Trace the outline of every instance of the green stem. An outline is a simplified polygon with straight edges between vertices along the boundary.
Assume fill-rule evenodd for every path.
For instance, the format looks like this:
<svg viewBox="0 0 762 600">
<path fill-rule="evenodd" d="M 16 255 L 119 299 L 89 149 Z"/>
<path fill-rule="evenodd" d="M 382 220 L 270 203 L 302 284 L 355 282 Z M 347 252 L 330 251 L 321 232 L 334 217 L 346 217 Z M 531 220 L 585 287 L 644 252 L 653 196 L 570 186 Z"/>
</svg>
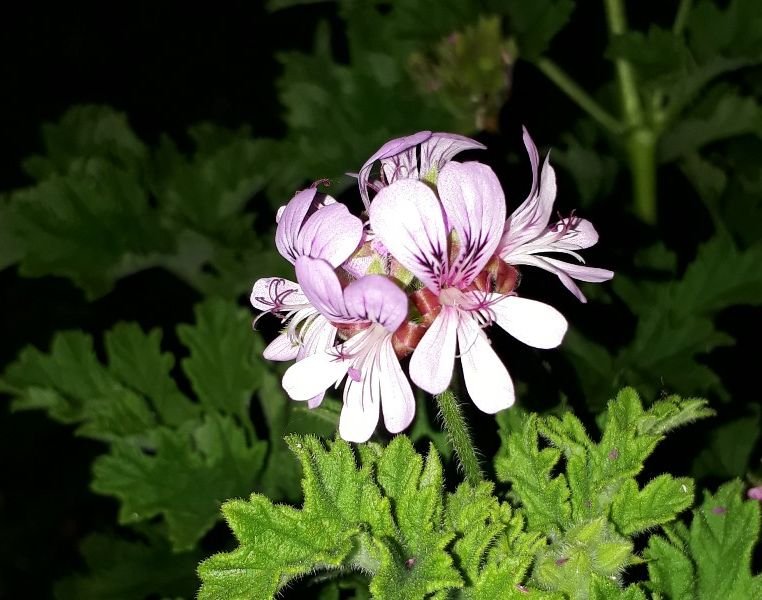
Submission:
<svg viewBox="0 0 762 600">
<path fill-rule="evenodd" d="M 623 125 L 577 84 L 573 79 L 551 60 L 546 58 L 540 58 L 536 64 L 540 71 L 581 108 L 589 114 L 594 120 L 614 134 L 622 133 L 624 129 Z"/>
<path fill-rule="evenodd" d="M 680 0 L 680 1 L 673 26 L 673 33 L 678 36 L 681 35 L 686 24 L 688 16 L 692 7 L 692 0 Z"/>
<path fill-rule="evenodd" d="M 474 486 L 484 479 L 480 468 L 475 449 L 471 440 L 468 428 L 453 391 L 447 390 L 435 396 L 444 424 L 448 437 L 462 467 L 467 481 Z"/>
<path fill-rule="evenodd" d="M 656 181 L 656 156 L 657 134 L 647 121 L 638 91 L 635 70 L 628 60 L 619 58 L 614 61 L 620 98 L 622 117 L 627 125 L 627 133 L 626 144 L 632 180 L 635 212 L 646 223 L 655 224 L 657 216 Z M 623 0 L 604 0 L 610 37 L 627 33 L 627 26 Z"/>
</svg>

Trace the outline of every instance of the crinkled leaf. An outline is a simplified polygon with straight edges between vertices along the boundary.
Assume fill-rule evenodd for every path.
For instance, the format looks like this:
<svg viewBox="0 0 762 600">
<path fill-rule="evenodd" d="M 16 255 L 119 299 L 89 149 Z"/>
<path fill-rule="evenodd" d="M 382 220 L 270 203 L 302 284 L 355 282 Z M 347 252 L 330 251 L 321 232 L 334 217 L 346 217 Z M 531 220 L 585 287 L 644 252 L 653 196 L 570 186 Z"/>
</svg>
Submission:
<svg viewBox="0 0 762 600">
<path fill-rule="evenodd" d="M 120 501 L 119 521 L 123 524 L 139 523 L 160 515 L 166 520 L 169 538 L 177 551 L 192 548 L 217 520 L 221 502 L 227 498 L 243 495 L 250 491 L 263 465 L 266 446 L 261 442 L 251 442 L 241 427 L 228 417 L 208 415 L 200 422 L 191 422 L 179 430 L 160 428 L 153 431 L 151 447 L 142 447 L 128 441 L 118 441 L 113 444 L 110 453 L 97 458 L 94 464 L 92 489 L 98 493 L 116 496 Z"/>
<path fill-rule="evenodd" d="M 22 274 L 29 276 L 55 275 L 69 277 L 92 297 L 107 293 L 116 278 L 152 260 L 154 254 L 172 252 L 173 241 L 159 219 L 136 175 L 101 159 L 88 159 L 71 168 L 66 174 L 53 176 L 34 186 L 14 192 L 11 198 L 12 218 L 15 236 L 24 246 L 20 269 Z"/>
<path fill-rule="evenodd" d="M 657 477 L 648 483 L 643 489 L 639 490 L 636 482 L 631 479 L 624 482 L 615 495 L 612 502 L 610 518 L 619 531 L 625 535 L 633 535 L 674 519 L 676 515 L 686 509 L 692 504 L 694 491 L 692 479 L 686 478 L 675 478 L 667 473 Z"/>
<path fill-rule="evenodd" d="M 501 429 L 502 445 L 495 458 L 495 470 L 498 480 L 511 483 L 512 496 L 525 507 L 529 530 L 546 532 L 555 529 L 562 529 L 568 525 L 571 514 L 569 499 L 570 492 L 564 474 L 553 476 L 555 467 L 561 456 L 561 452 L 554 448 L 538 448 L 538 427 L 536 414 L 527 417 L 521 431 L 507 434 Z"/>
<path fill-rule="evenodd" d="M 354 454 L 346 442 L 336 441 L 326 449 L 316 438 L 291 436 L 288 444 L 300 460 L 303 470 L 304 505 L 301 510 L 274 505 L 266 497 L 254 495 L 247 501 L 228 501 L 223 511 L 240 544 L 233 552 L 215 555 L 200 565 L 199 571 L 203 584 L 198 598 L 264 598 L 272 596 L 291 579 L 321 569 L 334 569 L 342 566 L 372 574 L 371 591 L 382 598 L 391 593 L 408 598 L 421 598 L 435 591 L 461 585 L 460 579 L 443 547 L 450 538 L 441 532 L 441 468 L 432 450 L 424 466 L 405 437 L 397 437 L 386 450 L 375 447 L 361 447 L 359 469 Z M 380 487 L 373 476 L 376 468 L 379 474 Z"/>
<path fill-rule="evenodd" d="M 759 598 L 759 576 L 753 577 L 751 571 L 752 550 L 757 540 L 760 523 L 760 510 L 758 501 L 743 501 L 743 486 L 738 480 L 722 485 L 714 496 L 706 491 L 702 506 L 695 510 L 690 530 L 684 529 L 681 535 L 669 534 L 669 540 L 656 536 L 652 537 L 644 554 L 647 560 L 651 588 L 669 598 L 695 598 L 699 600 L 711 600 L 717 598 L 727 598 L 731 600 Z"/>
<path fill-rule="evenodd" d="M 107 106 L 95 105 L 81 105 L 70 108 L 57 123 L 50 123 L 42 125 L 42 133 L 45 155 L 31 156 L 24 161 L 23 167 L 28 174 L 40 181 L 58 175 L 65 175 L 75 165 L 85 159 L 99 158 L 132 172 L 137 172 L 143 165 L 148 153 L 143 143 L 130 128 L 126 115 Z"/>
<path fill-rule="evenodd" d="M 231 304 L 220 299 L 211 299 L 196 307 L 196 323 L 192 325 L 182 325 L 178 327 L 179 338 L 190 350 L 190 356 L 182 361 L 182 368 L 188 376 L 201 403 L 208 409 L 215 409 L 233 415 L 246 414 L 251 397 L 260 384 L 262 368 L 260 364 L 262 360 L 255 352 L 255 337 L 252 333 L 249 316 Z"/>
<path fill-rule="evenodd" d="M 115 537 L 99 534 L 91 534 L 81 543 L 81 550 L 88 568 L 89 573 L 72 575 L 56 584 L 55 595 L 58 600 L 100 600 L 109 599 L 130 600 L 144 600 L 157 594 L 167 598 L 192 597 L 197 585 L 193 570 L 199 558 L 196 552 L 174 553 L 168 543 L 157 535 L 150 536 L 147 541 L 129 541 Z"/>
</svg>

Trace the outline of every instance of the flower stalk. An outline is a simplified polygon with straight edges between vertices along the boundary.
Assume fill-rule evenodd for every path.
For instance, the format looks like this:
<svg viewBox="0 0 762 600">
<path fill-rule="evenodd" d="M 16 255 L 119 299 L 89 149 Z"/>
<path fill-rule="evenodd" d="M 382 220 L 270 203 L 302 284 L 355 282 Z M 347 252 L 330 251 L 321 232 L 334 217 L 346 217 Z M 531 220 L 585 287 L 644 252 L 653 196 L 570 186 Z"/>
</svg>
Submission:
<svg viewBox="0 0 762 600">
<path fill-rule="evenodd" d="M 448 389 L 435 397 L 440 412 L 446 433 L 465 475 L 466 480 L 470 485 L 475 486 L 483 480 L 483 476 L 468 428 L 454 393 Z"/>
</svg>

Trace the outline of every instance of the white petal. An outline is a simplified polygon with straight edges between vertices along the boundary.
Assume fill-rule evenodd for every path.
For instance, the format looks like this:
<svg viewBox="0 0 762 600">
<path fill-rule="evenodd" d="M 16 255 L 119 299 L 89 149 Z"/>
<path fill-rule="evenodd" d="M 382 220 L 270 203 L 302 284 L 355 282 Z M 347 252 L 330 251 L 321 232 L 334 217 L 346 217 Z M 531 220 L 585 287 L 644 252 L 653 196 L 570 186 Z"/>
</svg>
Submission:
<svg viewBox="0 0 762 600">
<path fill-rule="evenodd" d="M 380 355 L 380 381 L 381 403 L 384 419 L 384 423 L 387 430 L 392 433 L 398 433 L 406 428 L 413 419 L 415 412 L 415 401 L 410 384 L 401 368 L 390 341 L 385 343 Z"/>
<path fill-rule="evenodd" d="M 297 360 L 301 360 L 316 353 L 323 352 L 331 349 L 335 342 L 337 330 L 325 317 L 319 315 L 311 322 L 303 333 L 303 343 L 298 350 Z"/>
<path fill-rule="evenodd" d="M 278 277 L 269 277 L 259 279 L 255 282 L 250 295 L 250 301 L 253 307 L 258 310 L 265 311 L 274 309 L 279 310 L 284 307 L 294 306 L 307 303 L 307 299 L 302 292 L 301 288 L 298 284 L 286 279 Z"/>
<path fill-rule="evenodd" d="M 266 347 L 263 353 L 263 357 L 268 360 L 277 361 L 288 361 L 296 359 L 300 348 L 292 342 L 288 335 L 284 334 L 280 334 Z"/>
<path fill-rule="evenodd" d="M 452 376 L 455 354 L 457 325 L 459 317 L 457 310 L 446 305 L 426 332 L 413 353 L 410 363 L 410 376 L 415 384 L 429 393 L 436 394 L 443 392 L 449 386 Z"/>
<path fill-rule="evenodd" d="M 496 317 L 496 323 L 515 338 L 530 346 L 544 349 L 557 347 L 562 341 L 568 327 L 567 321 L 555 308 L 543 303 L 515 296 L 506 296 L 490 306 Z"/>
<path fill-rule="evenodd" d="M 344 440 L 357 443 L 361 443 L 367 441 L 373 433 L 378 422 L 380 401 L 380 394 L 378 386 L 378 380 L 377 369 L 370 369 L 369 372 L 364 372 L 362 381 L 357 382 L 350 378 L 347 379 L 344 395 L 344 403 L 339 422 L 339 434 Z"/>
<path fill-rule="evenodd" d="M 285 373 L 282 380 L 282 385 L 287 394 L 294 400 L 307 401 L 323 392 L 330 386 L 338 382 L 346 373 L 349 367 L 349 362 L 337 359 L 335 355 L 322 352 L 305 358 L 291 366 Z"/>
<path fill-rule="evenodd" d="M 476 406 L 483 412 L 492 414 L 509 407 L 514 403 L 515 399 L 514 387 L 510 376 L 506 368 L 494 351 L 487 337 L 477 324 L 473 318 L 462 318 L 458 330 L 458 343 L 466 388 L 470 397 Z"/>
</svg>

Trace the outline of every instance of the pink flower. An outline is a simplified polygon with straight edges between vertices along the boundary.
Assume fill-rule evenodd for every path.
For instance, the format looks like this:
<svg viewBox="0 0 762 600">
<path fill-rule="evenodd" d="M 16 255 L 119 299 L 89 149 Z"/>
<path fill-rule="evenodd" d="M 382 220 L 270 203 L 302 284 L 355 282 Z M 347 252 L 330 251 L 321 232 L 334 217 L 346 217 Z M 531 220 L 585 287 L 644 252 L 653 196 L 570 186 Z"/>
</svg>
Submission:
<svg viewBox="0 0 762 600">
<path fill-rule="evenodd" d="M 363 328 L 335 348 L 327 348 L 317 352 L 292 365 L 285 373 L 282 381 L 283 387 L 293 400 L 308 400 L 323 393 L 330 385 L 338 386 L 346 376 L 339 430 L 342 439 L 363 443 L 371 436 L 378 422 L 379 410 L 383 411 L 385 427 L 392 433 L 400 432 L 409 425 L 414 415 L 415 403 L 410 385 L 401 368 L 392 344 L 392 335 L 407 320 L 408 302 L 406 294 L 388 278 L 380 275 L 368 275 L 352 282 L 343 290 L 332 266 L 323 260 L 301 257 L 296 262 L 297 277 L 307 298 L 328 321 L 340 324 L 354 324 Z"/>
<path fill-rule="evenodd" d="M 614 274 L 611 270 L 583 266 L 540 255 L 542 253 L 551 252 L 567 254 L 584 263 L 577 251 L 593 246 L 598 240 L 598 235 L 590 221 L 572 216 L 560 220 L 549 227 L 550 219 L 556 195 L 556 182 L 555 173 L 547 157 L 541 171 L 539 187 L 537 181 L 539 153 L 525 128 L 523 138 L 532 165 L 533 177 L 532 187 L 528 196 L 507 220 L 496 252 L 507 264 L 536 266 L 557 275 L 564 286 L 583 302 L 587 300 L 573 279 L 591 282 L 601 282 L 611 279 Z"/>
<path fill-rule="evenodd" d="M 296 194 L 292 200 L 277 212 L 276 245 L 281 255 L 292 263 L 303 255 L 322 259 L 334 267 L 341 265 L 354 251 L 362 240 L 363 228 L 361 220 L 350 214 L 347 208 L 329 196 L 319 197 L 315 188 L 309 188 Z M 278 361 L 300 360 L 317 352 L 334 346 L 337 330 L 306 298 L 298 284 L 283 278 L 262 278 L 255 282 L 249 299 L 253 307 L 264 312 L 258 318 L 267 313 L 278 313 L 284 325 L 283 332 L 268 345 L 263 354 L 266 359 Z M 322 400 L 323 393 L 309 399 L 309 407 L 318 406 Z"/>
<path fill-rule="evenodd" d="M 756 486 L 758 487 L 753 487 L 747 490 L 747 497 L 752 500 L 762 501 L 762 486 Z"/>
<path fill-rule="evenodd" d="M 493 256 L 500 242 L 505 218 L 505 198 L 497 178 L 490 168 L 477 162 L 464 163 L 448 162 L 437 176 L 438 199 L 430 185 L 414 179 L 399 179 L 379 191 L 370 207 L 370 220 L 372 229 L 392 255 L 407 269 L 413 273 L 434 296 L 441 308 L 413 353 L 410 364 L 410 377 L 416 385 L 433 394 L 444 392 L 451 380 L 458 346 L 467 390 L 475 404 L 484 412 L 493 413 L 512 405 L 515 399 L 513 385 L 508 372 L 493 350 L 482 328 L 493 321 L 521 341 L 538 348 L 551 348 L 559 345 L 567 328 L 566 320 L 552 306 L 511 295 L 480 291 L 470 286 Z"/>
<path fill-rule="evenodd" d="M 401 179 L 418 179 L 435 183 L 439 172 L 459 152 L 470 149 L 485 149 L 484 145 L 472 139 L 455 134 L 445 133 L 433 133 L 429 131 L 422 131 L 411 135 L 391 140 L 385 144 L 365 162 L 358 175 L 360 194 L 367 210 L 370 206 L 368 187 L 378 191 L 383 187 Z M 369 183 L 370 171 L 377 160 L 381 162 L 381 180 Z"/>
</svg>

